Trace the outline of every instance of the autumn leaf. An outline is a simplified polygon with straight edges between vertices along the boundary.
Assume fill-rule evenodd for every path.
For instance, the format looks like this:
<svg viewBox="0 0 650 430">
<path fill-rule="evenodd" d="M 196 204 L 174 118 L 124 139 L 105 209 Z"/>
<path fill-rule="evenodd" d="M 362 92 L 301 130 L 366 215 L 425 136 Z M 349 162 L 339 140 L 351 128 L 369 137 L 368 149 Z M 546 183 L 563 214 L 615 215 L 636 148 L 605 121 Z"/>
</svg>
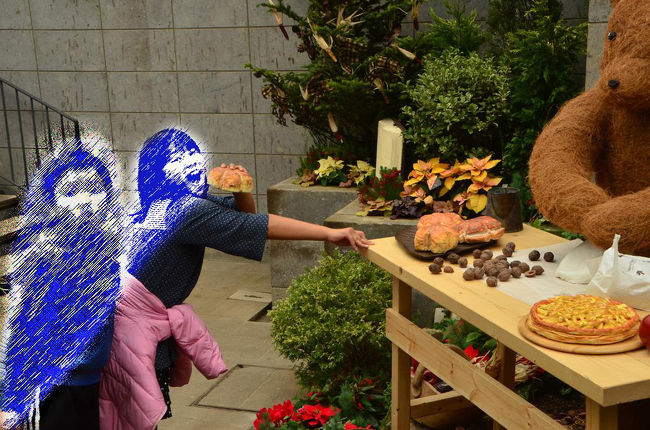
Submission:
<svg viewBox="0 0 650 430">
<path fill-rule="evenodd" d="M 477 213 L 481 212 L 486 207 L 487 203 L 487 196 L 483 194 L 472 194 L 467 202 L 466 207 L 471 210 Z"/>
<path fill-rule="evenodd" d="M 481 177 L 481 180 L 485 178 L 484 173 L 486 176 L 487 172 L 486 171 L 492 168 L 498 164 L 501 160 L 491 160 L 491 155 L 481 159 L 476 158 L 478 157 L 468 158 L 465 163 L 460 166 L 463 171 L 470 173 L 472 177 L 478 176 Z"/>
<path fill-rule="evenodd" d="M 468 188 L 468 193 L 477 193 L 482 190 L 488 191 L 499 184 L 503 178 L 491 177 L 486 176 L 483 180 L 479 180 L 473 178 L 472 183 Z"/>
</svg>

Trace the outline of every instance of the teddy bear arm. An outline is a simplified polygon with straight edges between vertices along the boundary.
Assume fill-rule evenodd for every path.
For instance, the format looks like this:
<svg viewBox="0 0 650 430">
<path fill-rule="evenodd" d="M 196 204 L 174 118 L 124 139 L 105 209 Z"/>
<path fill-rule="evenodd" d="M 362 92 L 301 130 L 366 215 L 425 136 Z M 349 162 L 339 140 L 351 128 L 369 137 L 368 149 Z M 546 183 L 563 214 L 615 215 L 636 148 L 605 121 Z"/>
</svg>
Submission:
<svg viewBox="0 0 650 430">
<path fill-rule="evenodd" d="M 613 198 L 592 208 L 584 219 L 581 228 L 586 237 L 596 245 L 606 248 L 611 246 L 615 234 L 620 234 L 619 248 L 621 252 L 642 255 L 650 255 L 650 205 L 646 202 L 650 201 L 650 186 L 637 192 Z"/>
<path fill-rule="evenodd" d="M 601 148 L 600 144 L 603 131 L 604 116 L 601 100 L 594 91 L 588 91 L 567 103 L 542 131 L 533 149 L 529 163 L 529 179 L 536 205 L 546 218 L 560 226 L 575 232 L 580 232 L 581 220 L 590 209 L 608 200 L 609 196 L 607 192 L 591 181 Z"/>
</svg>

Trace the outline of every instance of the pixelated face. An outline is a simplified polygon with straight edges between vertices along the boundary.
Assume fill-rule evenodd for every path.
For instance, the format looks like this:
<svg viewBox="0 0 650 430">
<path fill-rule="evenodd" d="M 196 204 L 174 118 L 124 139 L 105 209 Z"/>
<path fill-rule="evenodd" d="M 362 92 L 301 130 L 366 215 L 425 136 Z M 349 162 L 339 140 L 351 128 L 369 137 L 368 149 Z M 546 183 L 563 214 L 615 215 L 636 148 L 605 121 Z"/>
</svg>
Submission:
<svg viewBox="0 0 650 430">
<path fill-rule="evenodd" d="M 58 182 L 55 187 L 55 201 L 58 207 L 62 209 L 76 221 L 87 221 L 94 217 L 105 202 L 107 198 L 107 193 L 102 184 L 102 180 L 96 170 L 90 168 L 82 170 L 71 170 L 65 173 Z"/>
<path fill-rule="evenodd" d="M 195 147 L 191 147 L 183 149 L 177 149 L 163 169 L 168 179 L 177 184 L 183 185 L 188 188 L 191 193 L 197 195 L 202 195 L 207 186 L 207 179 L 205 167 L 205 160 L 199 149 Z"/>
</svg>

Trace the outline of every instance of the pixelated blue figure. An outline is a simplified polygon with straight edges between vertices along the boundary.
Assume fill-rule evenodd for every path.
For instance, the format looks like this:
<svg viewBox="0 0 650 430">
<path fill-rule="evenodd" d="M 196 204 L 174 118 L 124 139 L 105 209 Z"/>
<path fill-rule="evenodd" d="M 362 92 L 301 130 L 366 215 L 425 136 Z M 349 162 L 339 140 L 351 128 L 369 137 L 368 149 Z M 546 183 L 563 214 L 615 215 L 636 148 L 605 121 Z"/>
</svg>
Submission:
<svg viewBox="0 0 650 430">
<path fill-rule="evenodd" d="M 24 424 L 39 426 L 44 430 L 51 428 L 86 429 L 99 428 L 98 387 L 101 371 L 108 359 L 111 344 L 113 315 L 120 288 L 120 268 L 122 213 L 111 168 L 115 165 L 110 153 L 106 151 L 97 156 L 84 148 L 80 141 L 61 143 L 58 153 L 45 159 L 30 185 L 22 211 L 22 229 L 12 252 L 8 313 L 2 338 L 1 409 L 8 419 L 8 428 Z"/>
<path fill-rule="evenodd" d="M 132 216 L 130 231 L 126 242 L 129 247 L 126 269 L 135 277 L 168 308 L 184 302 L 193 290 L 200 275 L 206 247 L 258 261 L 262 258 L 268 231 L 268 215 L 241 212 L 237 209 L 233 196 L 225 197 L 208 194 L 206 161 L 198 145 L 187 132 L 177 129 L 163 129 L 147 139 L 139 155 L 137 185 L 141 209 Z M 159 343 L 156 353 L 155 364 L 156 374 L 165 400 L 170 406 L 169 387 L 170 373 L 178 354 L 174 339 L 170 338 Z M 172 415 L 169 407 L 164 419 Z"/>
</svg>

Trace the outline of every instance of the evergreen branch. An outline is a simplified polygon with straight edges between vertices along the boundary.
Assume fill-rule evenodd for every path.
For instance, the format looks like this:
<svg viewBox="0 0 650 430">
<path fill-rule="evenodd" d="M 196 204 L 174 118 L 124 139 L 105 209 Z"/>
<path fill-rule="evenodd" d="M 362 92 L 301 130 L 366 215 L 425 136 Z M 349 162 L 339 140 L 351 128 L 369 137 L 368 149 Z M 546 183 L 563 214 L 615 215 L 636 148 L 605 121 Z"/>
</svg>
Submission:
<svg viewBox="0 0 650 430">
<path fill-rule="evenodd" d="M 269 13 L 276 11 L 292 19 L 302 26 L 306 26 L 307 24 L 305 18 L 296 13 L 290 5 L 285 4 L 284 0 L 276 0 L 277 4 L 273 5 L 266 3 L 261 3 L 256 6 L 259 7 L 263 7 L 269 9 Z"/>
</svg>

